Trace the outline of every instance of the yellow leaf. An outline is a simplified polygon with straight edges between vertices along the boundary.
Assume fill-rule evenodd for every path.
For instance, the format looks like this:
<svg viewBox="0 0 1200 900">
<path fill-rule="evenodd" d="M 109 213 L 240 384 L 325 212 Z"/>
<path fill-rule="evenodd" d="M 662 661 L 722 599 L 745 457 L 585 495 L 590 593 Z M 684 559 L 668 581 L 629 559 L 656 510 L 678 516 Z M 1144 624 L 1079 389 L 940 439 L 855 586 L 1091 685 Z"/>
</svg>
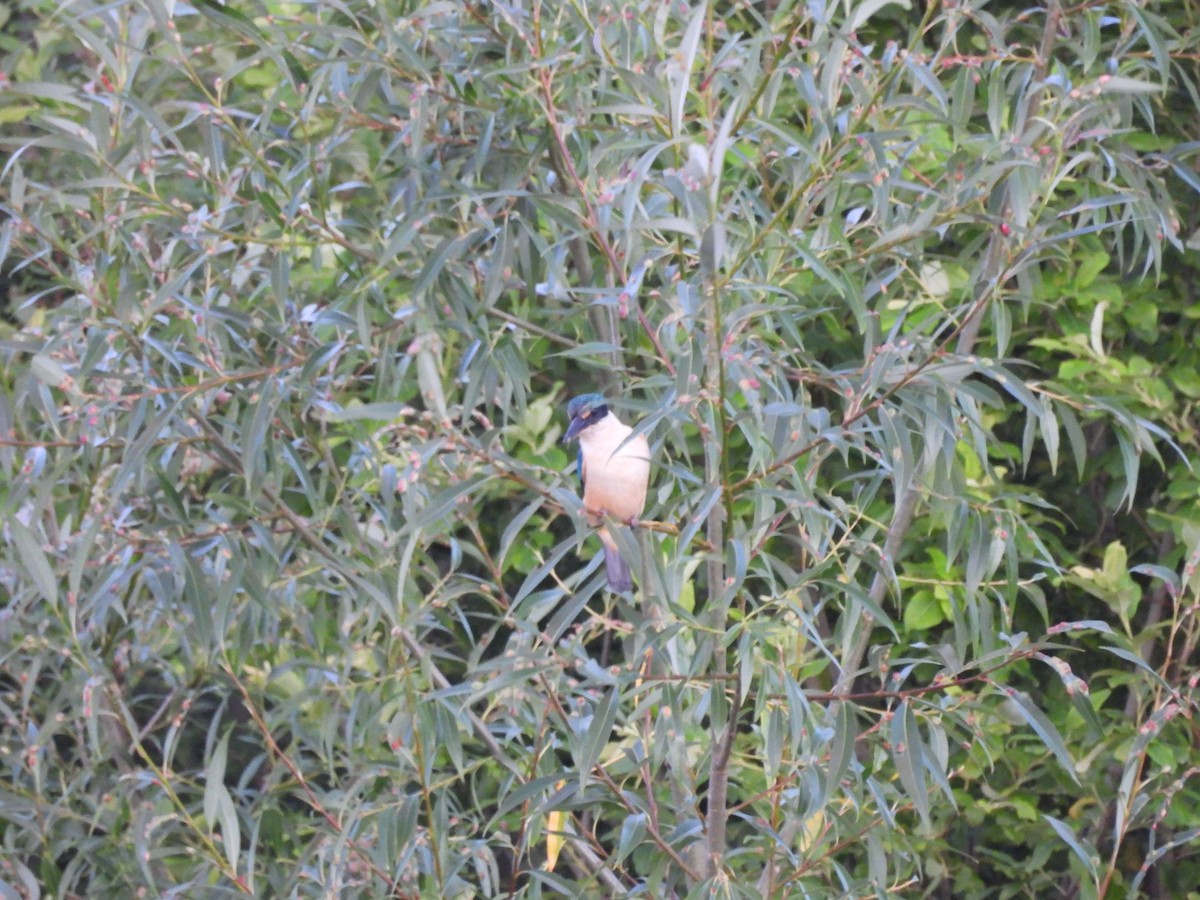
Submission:
<svg viewBox="0 0 1200 900">
<path fill-rule="evenodd" d="M 805 820 L 799 836 L 798 849 L 802 853 L 811 849 L 823 832 L 823 810 L 818 810 Z"/>
<path fill-rule="evenodd" d="M 552 872 L 557 862 L 558 857 L 563 845 L 562 831 L 563 827 L 563 814 L 561 810 L 554 810 L 547 815 L 546 828 L 546 854 L 545 871 Z M 556 789 L 561 788 L 565 782 L 561 781 L 556 785 Z"/>
</svg>

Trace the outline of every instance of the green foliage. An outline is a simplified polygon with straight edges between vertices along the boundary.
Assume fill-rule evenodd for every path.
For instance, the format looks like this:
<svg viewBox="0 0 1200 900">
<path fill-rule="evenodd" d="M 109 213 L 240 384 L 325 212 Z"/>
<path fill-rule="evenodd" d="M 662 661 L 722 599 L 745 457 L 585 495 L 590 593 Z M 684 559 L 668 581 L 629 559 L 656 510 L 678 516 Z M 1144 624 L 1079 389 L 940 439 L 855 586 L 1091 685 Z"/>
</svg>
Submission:
<svg viewBox="0 0 1200 900">
<path fill-rule="evenodd" d="M 0 662 L 0 894 L 43 895 L 684 896 L 1185 896 L 1198 882 L 1194 728 L 1200 540 L 1194 275 L 1196 48 L 1195 10 L 1156 0 L 1029 8 L 996 2 L 464 4 L 27 0 L 7 9 L 0 44 L 0 252 L 6 297 L 0 400 Z M 599 389 L 649 436 L 656 456 L 646 522 L 613 532 L 638 573 L 638 603 L 607 594 L 561 439 L 567 397 Z"/>
</svg>

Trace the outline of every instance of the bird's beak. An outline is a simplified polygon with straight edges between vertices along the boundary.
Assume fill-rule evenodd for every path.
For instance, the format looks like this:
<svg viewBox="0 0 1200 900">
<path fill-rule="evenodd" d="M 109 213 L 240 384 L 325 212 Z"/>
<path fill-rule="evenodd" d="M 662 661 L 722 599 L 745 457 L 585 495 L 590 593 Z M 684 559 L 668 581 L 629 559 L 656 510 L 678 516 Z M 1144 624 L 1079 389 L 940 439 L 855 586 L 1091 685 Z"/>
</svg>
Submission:
<svg viewBox="0 0 1200 900">
<path fill-rule="evenodd" d="M 562 440 L 562 443 L 568 443 L 577 438 L 580 432 L 589 424 L 587 420 L 577 416 L 571 420 L 570 424 L 567 431 Z"/>
</svg>

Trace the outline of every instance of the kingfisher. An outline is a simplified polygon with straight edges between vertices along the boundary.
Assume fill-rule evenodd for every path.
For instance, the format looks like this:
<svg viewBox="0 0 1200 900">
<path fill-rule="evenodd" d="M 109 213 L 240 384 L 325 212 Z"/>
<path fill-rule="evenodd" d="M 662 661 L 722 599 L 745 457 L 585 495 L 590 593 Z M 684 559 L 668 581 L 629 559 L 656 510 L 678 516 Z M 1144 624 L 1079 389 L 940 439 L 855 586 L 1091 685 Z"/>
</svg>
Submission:
<svg viewBox="0 0 1200 900">
<path fill-rule="evenodd" d="M 592 393 L 577 396 L 570 400 L 567 411 L 570 422 L 562 442 L 567 443 L 577 438 L 579 443 L 578 470 L 583 489 L 583 505 L 590 525 L 595 528 L 603 544 L 608 585 L 611 590 L 620 593 L 632 591 L 632 577 L 629 565 L 622 557 L 615 542 L 604 523 L 605 515 L 629 524 L 643 512 L 650 472 L 650 449 L 646 438 L 621 421 L 609 408 L 603 396 Z"/>
</svg>

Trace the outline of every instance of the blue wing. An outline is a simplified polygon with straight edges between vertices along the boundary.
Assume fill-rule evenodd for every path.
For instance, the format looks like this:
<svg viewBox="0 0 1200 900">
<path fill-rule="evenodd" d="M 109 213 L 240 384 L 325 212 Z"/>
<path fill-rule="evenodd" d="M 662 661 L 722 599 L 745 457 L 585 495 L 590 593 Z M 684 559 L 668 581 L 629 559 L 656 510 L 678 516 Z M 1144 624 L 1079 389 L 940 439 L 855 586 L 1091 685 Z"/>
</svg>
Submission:
<svg viewBox="0 0 1200 900">
<path fill-rule="evenodd" d="M 584 461 L 582 448 L 580 448 L 577 454 L 577 472 L 580 480 L 581 488 L 585 487 L 585 478 Z"/>
</svg>

